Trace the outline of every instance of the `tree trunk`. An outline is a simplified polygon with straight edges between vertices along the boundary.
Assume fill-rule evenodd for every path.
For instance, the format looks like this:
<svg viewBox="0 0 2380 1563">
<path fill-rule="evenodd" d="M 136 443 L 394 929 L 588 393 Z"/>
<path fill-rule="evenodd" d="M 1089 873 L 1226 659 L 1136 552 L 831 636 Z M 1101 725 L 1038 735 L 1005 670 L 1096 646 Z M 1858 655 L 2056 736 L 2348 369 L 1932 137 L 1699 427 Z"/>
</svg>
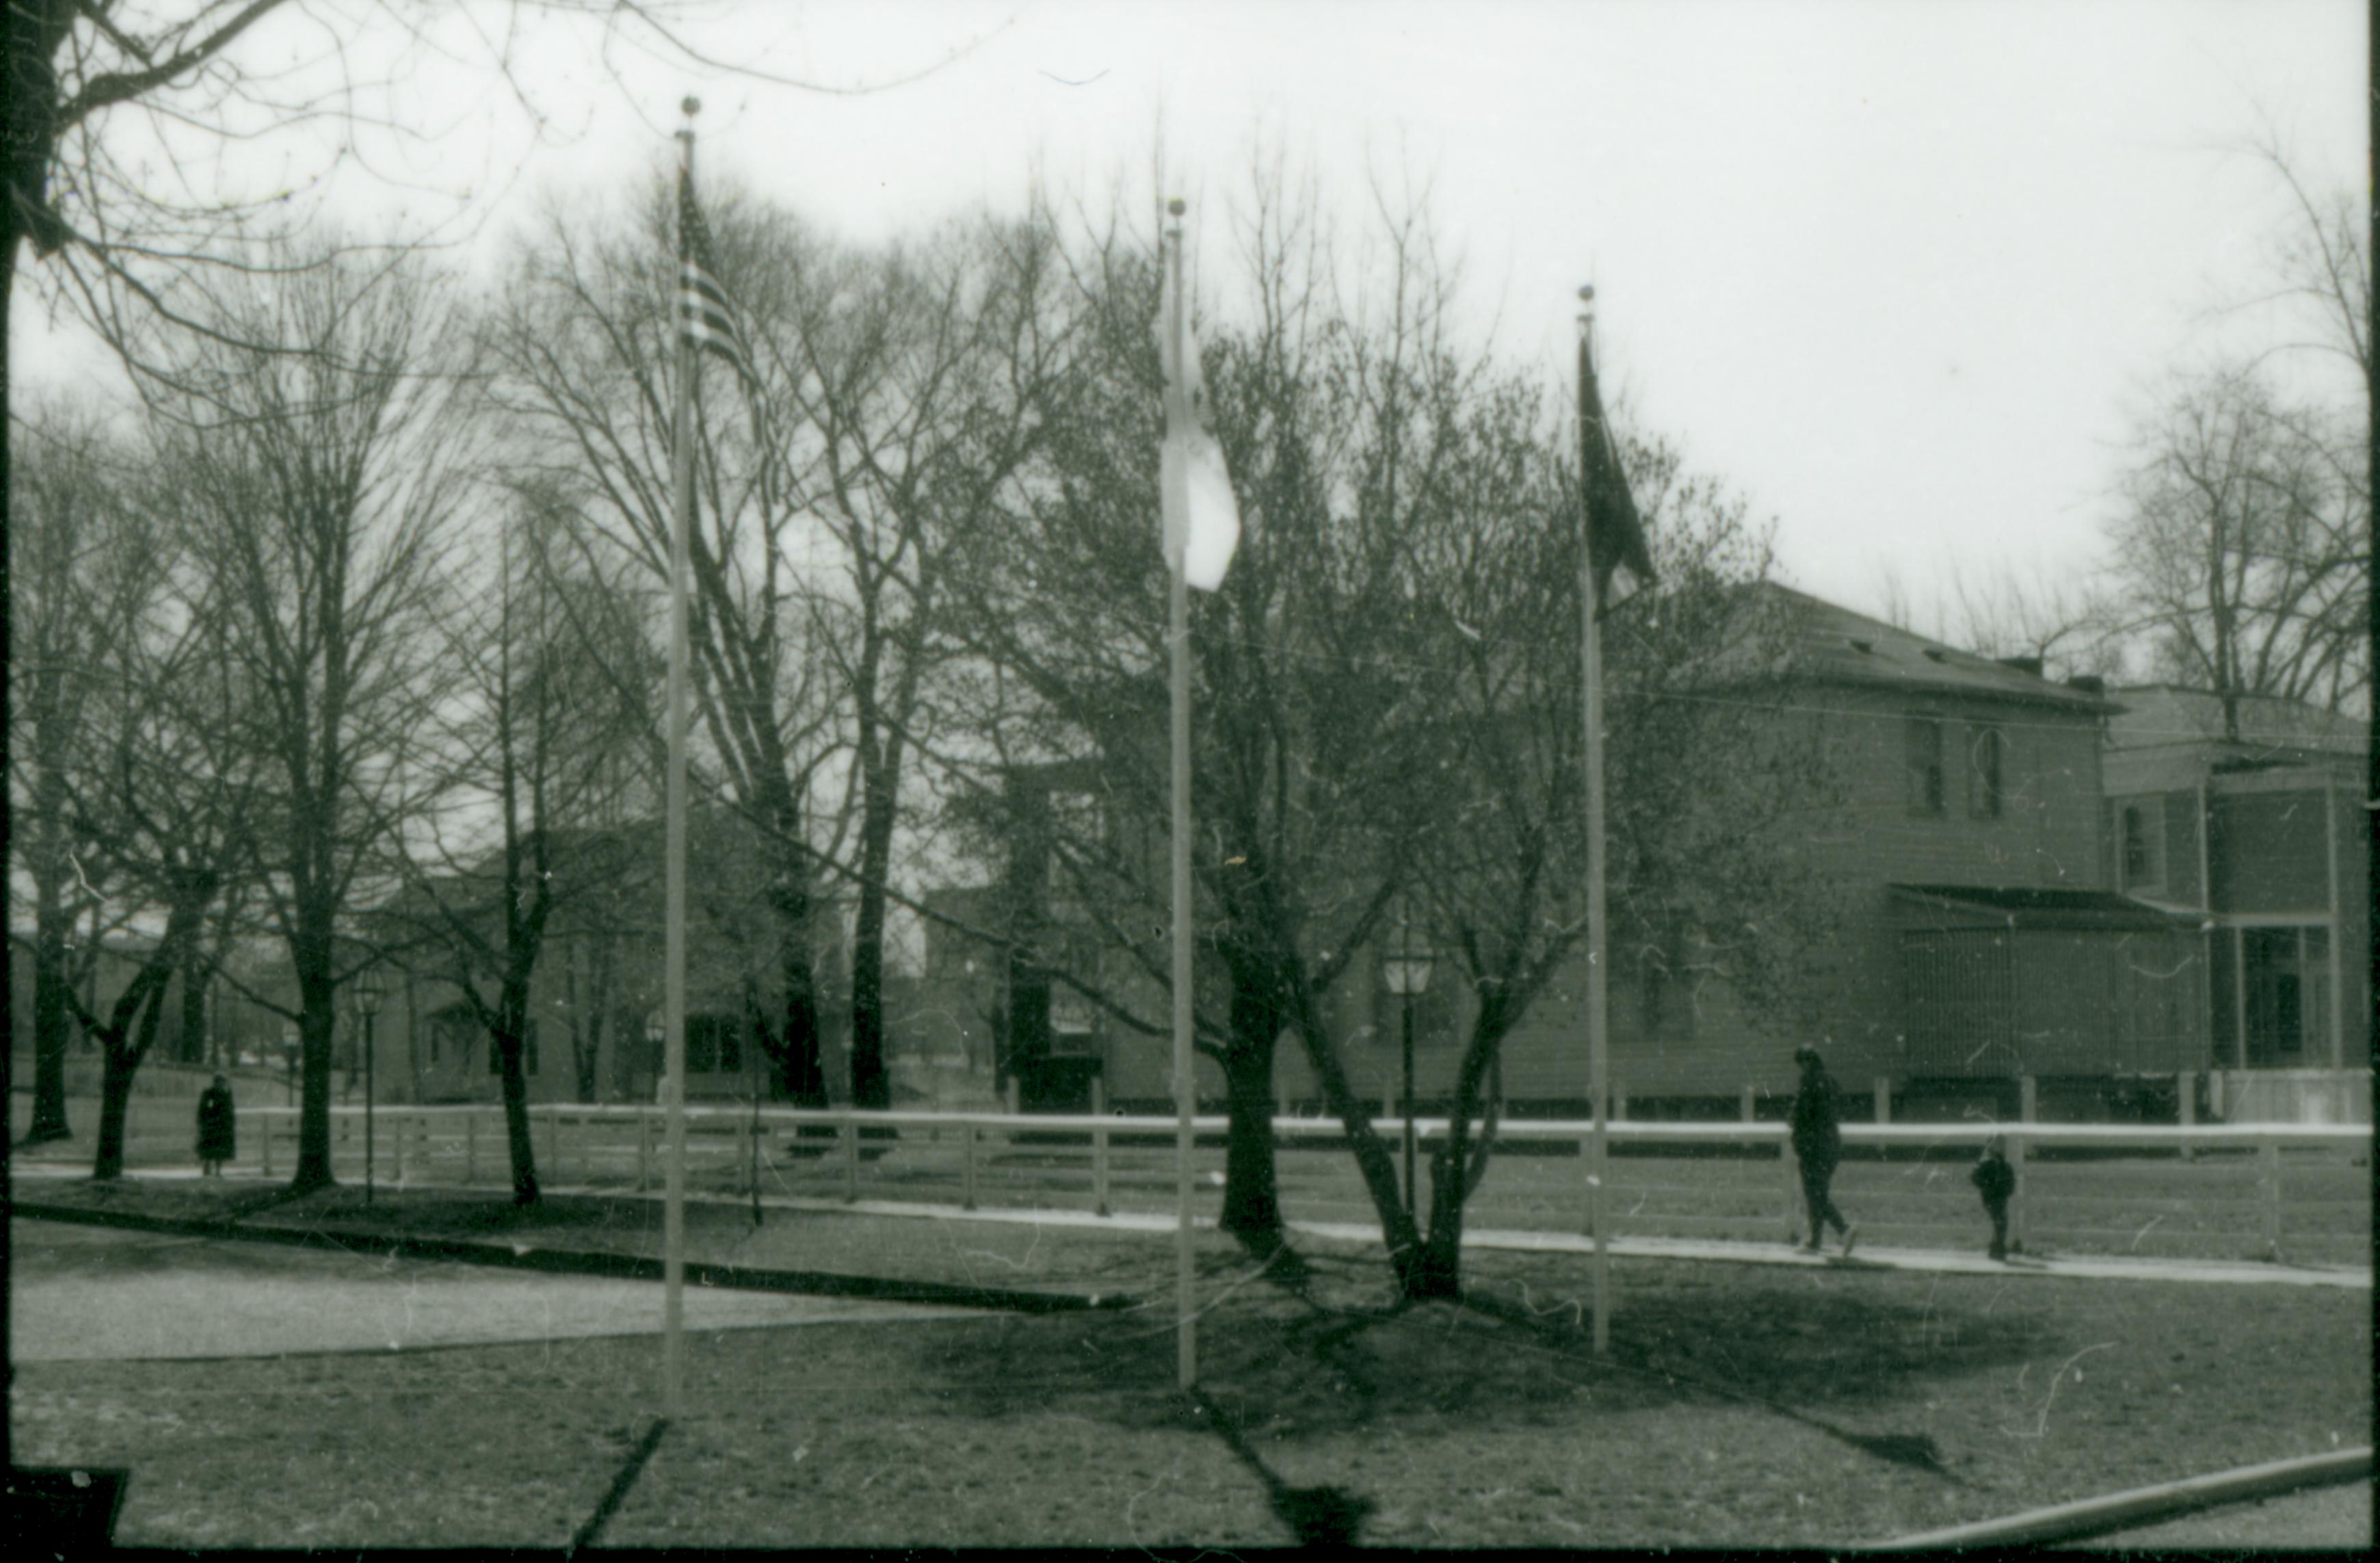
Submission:
<svg viewBox="0 0 2380 1563">
<path fill-rule="evenodd" d="M 1462 1243 L 1467 1202 L 1484 1174 L 1497 1120 L 1492 1090 L 1488 1103 L 1483 1139 L 1475 1156 L 1471 1133 L 1472 1120 L 1482 1112 L 1481 1087 L 1497 1073 L 1503 1036 L 1510 1028 L 1512 1011 L 1501 997 L 1484 996 L 1468 1047 L 1458 1069 L 1447 1142 L 1430 1157 L 1431 1203 L 1427 1230 L 1412 1266 L 1402 1276 L 1404 1296 L 1413 1300 L 1456 1300 L 1462 1295 Z M 1490 995 L 1509 993 L 1506 983 L 1484 984 Z"/>
<path fill-rule="evenodd" d="M 859 876 L 852 967 L 851 1022 L 852 1028 L 851 1081 L 853 1105 L 862 1109 L 881 1110 L 891 1106 L 890 1081 L 886 1072 L 882 995 L 883 947 L 892 840 L 894 826 L 899 747 L 896 740 L 881 740 L 880 751 L 876 751 L 877 734 L 863 735 L 862 755 L 870 755 L 863 786 Z"/>
<path fill-rule="evenodd" d="M 299 1140 L 296 1165 L 289 1188 L 292 1194 L 305 1194 L 334 1185 L 330 1117 L 333 1054 L 335 1026 L 335 986 L 332 975 L 330 942 L 326 936 L 294 940 L 301 1002 L 299 1020 Z"/>
<path fill-rule="evenodd" d="M 852 1054 L 850 1059 L 852 1103 L 860 1109 L 881 1110 L 891 1106 L 890 1084 L 885 1064 L 882 1003 L 882 976 L 885 899 L 881 878 L 869 877 L 864 866 L 856 916 L 851 973 Z"/>
<path fill-rule="evenodd" d="M 164 995 L 175 967 L 179 912 L 170 918 L 167 937 L 114 1002 L 108 1021 L 101 1022 L 85 1008 L 80 1019 L 100 1044 L 103 1057 L 102 1108 L 92 1176 L 95 1181 L 110 1181 L 121 1176 L 124 1168 L 128 1106 L 138 1068 L 155 1039 L 162 1017 Z"/>
<path fill-rule="evenodd" d="M 1223 1057 L 1229 1122 L 1224 1197 L 1219 1227 L 1254 1253 L 1266 1257 L 1283 1246 L 1285 1231 L 1278 1199 L 1276 1157 L 1272 1131 L 1274 1042 L 1257 1044 L 1240 1036 Z"/>
<path fill-rule="evenodd" d="M 499 1056 L 500 1078 L 513 1186 L 513 1203 L 517 1206 L 534 1205 L 540 1198 L 528 1117 L 523 1042 L 516 1020 L 510 1034 L 499 1033 L 495 1039 Z"/>
<path fill-rule="evenodd" d="M 801 1107 L 824 1108 L 831 1105 L 820 1055 L 816 985 L 810 939 L 811 899 L 799 861 L 781 862 L 778 879 L 767 897 L 778 925 L 783 1000 L 783 1032 L 774 1044 L 779 1085 L 783 1096 Z M 791 857 L 798 849 L 780 848 Z"/>
<path fill-rule="evenodd" d="M 181 971 L 180 1013 L 175 1056 L 184 1064 L 204 1064 L 210 1040 L 207 1031 L 206 1011 L 210 976 L 208 964 L 200 949 L 194 947 L 186 954 Z"/>
<path fill-rule="evenodd" d="M 68 800 L 64 763 L 53 757 L 63 739 L 53 708 L 61 697 L 53 686 L 55 673 L 38 671 L 33 700 L 37 806 L 30 820 L 30 866 L 36 901 L 33 962 L 35 1072 L 31 1123 L 20 1144 L 31 1145 L 71 1138 L 66 1109 L 65 1065 L 74 1037 L 68 954 L 74 916 L 64 897 L 70 866 L 65 820 Z"/>
<path fill-rule="evenodd" d="M 35 1070 L 31 1124 L 18 1145 L 29 1146 L 72 1138 L 66 1105 L 66 1063 L 75 1032 L 69 1006 L 70 980 L 67 968 L 71 921 L 56 883 L 43 875 L 37 885 L 36 933 L 33 965 Z"/>
<path fill-rule="evenodd" d="M 1410 1291 L 1417 1276 L 1423 1240 L 1414 1214 L 1405 1205 L 1396 1166 L 1387 1145 L 1373 1129 L 1369 1112 L 1352 1089 L 1336 1049 L 1300 1028 L 1305 1039 L 1306 1055 L 1330 1107 L 1347 1132 L 1357 1168 L 1380 1219 L 1392 1269 L 1402 1290 Z"/>
<path fill-rule="evenodd" d="M 125 1167 L 128 1111 L 139 1061 L 131 1050 L 110 1039 L 103 1042 L 103 1072 L 101 1105 L 92 1177 L 95 1181 L 112 1181 L 121 1178 Z"/>
</svg>

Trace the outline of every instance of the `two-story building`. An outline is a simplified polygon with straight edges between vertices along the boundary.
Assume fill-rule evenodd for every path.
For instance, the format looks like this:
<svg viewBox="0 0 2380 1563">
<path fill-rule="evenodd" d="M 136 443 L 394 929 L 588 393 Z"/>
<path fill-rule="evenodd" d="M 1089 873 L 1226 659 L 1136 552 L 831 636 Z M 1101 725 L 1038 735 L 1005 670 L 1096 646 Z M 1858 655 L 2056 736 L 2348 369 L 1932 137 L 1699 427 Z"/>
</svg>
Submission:
<svg viewBox="0 0 2380 1563">
<path fill-rule="evenodd" d="M 2107 725 L 2122 708 L 2091 680 L 2049 681 L 2035 664 L 1979 657 L 1781 587 L 1762 586 L 1761 644 L 1744 648 L 1724 687 L 1701 693 L 1757 709 L 1778 739 L 1813 757 L 1795 796 L 1777 800 L 1773 844 L 1827 887 L 1826 926 L 1764 925 L 1755 935 L 1794 942 L 1808 970 L 1815 1025 L 1755 1012 L 1722 981 L 1699 971 L 1691 932 L 1612 939 L 1608 995 L 1611 1079 L 1640 1110 L 1711 1110 L 1791 1089 L 1793 1045 L 1817 1043 L 1851 1093 L 2014 1102 L 2020 1076 L 2044 1082 L 2046 1098 L 2106 1096 L 2113 1082 L 2163 1081 L 2209 1066 L 2207 955 L 2194 912 L 2125 892 L 2106 843 L 2102 754 Z M 1374 952 L 1365 976 L 1329 999 L 1344 1065 L 1358 1093 L 1384 1102 L 1400 1093 L 1407 1017 L 1415 1036 L 1416 1098 L 1430 1105 L 1448 1098 L 1474 1004 L 1447 962 L 1418 995 L 1391 989 L 1392 968 Z M 1515 1111 L 1579 1112 L 1587 1099 L 1583 947 L 1505 1040 L 1496 1088 Z M 1120 1104 L 1154 1106 L 1169 1097 L 1170 1044 L 1082 1008 L 1063 1044 Z M 1302 1050 L 1289 1044 L 1277 1056 L 1276 1092 L 1293 1109 L 1318 1109 L 1320 1096 Z M 983 962 L 977 1007 L 996 1016 L 999 971 Z M 1200 1061 L 1201 1097 L 1220 1093 L 1220 1072 Z M 967 940 L 943 934 L 941 961 L 961 961 Z M 1697 806 L 1690 776 L 1678 786 L 1678 807 Z"/>
<path fill-rule="evenodd" d="M 2227 703 L 2216 694 L 2162 685 L 2120 690 L 2121 710 L 2108 721 L 2104 829 L 2107 876 L 2127 895 L 2192 919 L 2210 978 L 2204 995 L 2217 1109 L 2236 1117 L 2354 1121 L 2369 1117 L 2372 1041 L 2367 814 L 2361 807 L 2366 731 L 2362 721 L 2289 701 L 2250 696 Z"/>
<path fill-rule="evenodd" d="M 610 831 L 575 834 L 555 843 L 552 862 L 558 895 L 533 974 L 522 1053 L 532 1102 L 652 1102 L 662 1074 L 663 873 L 660 821 L 639 820 Z M 708 811 L 689 820 L 686 1094 L 695 1102 L 772 1097 L 771 1066 L 760 1046 L 760 1027 L 782 1024 L 783 973 L 777 970 L 775 929 L 759 879 L 762 859 L 748 827 L 724 811 Z M 375 912 L 375 937 L 395 954 L 384 962 L 384 993 L 371 1028 L 382 1100 L 443 1103 L 496 1101 L 501 1094 L 498 1056 L 490 1032 L 452 972 L 455 938 L 443 931 L 450 912 L 474 919 L 492 934 L 499 882 L 491 868 L 419 886 Z M 850 1024 L 844 904 L 821 893 L 813 902 L 812 965 L 821 1064 L 831 1099 L 848 1099 Z M 907 1000 L 905 983 L 887 981 L 887 1008 Z M 350 1024 L 342 1063 L 350 1063 L 360 1021 Z M 480 996 L 494 998 L 493 976 L 481 975 Z"/>
</svg>

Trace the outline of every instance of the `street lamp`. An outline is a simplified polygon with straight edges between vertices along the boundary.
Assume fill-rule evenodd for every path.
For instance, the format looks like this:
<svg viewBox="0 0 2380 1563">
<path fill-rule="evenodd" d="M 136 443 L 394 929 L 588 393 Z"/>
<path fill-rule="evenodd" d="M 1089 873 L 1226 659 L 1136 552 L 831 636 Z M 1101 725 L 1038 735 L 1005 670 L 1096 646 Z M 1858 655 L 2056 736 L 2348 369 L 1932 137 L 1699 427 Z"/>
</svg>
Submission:
<svg viewBox="0 0 2380 1563">
<path fill-rule="evenodd" d="M 1382 957 L 1383 978 L 1390 992 L 1402 1000 L 1403 1149 L 1405 1200 L 1409 1211 L 1415 1210 L 1415 1154 L 1414 1078 L 1414 1000 L 1427 991 L 1435 955 L 1415 942 L 1410 922 L 1401 915 L 1393 943 Z"/>
<path fill-rule="evenodd" d="M 375 1177 L 374 1100 L 374 1020 L 384 996 L 383 981 L 376 974 L 367 971 L 356 979 L 355 1004 L 363 1020 L 364 1035 L 366 1101 L 367 1206 L 373 1203 Z"/>
</svg>

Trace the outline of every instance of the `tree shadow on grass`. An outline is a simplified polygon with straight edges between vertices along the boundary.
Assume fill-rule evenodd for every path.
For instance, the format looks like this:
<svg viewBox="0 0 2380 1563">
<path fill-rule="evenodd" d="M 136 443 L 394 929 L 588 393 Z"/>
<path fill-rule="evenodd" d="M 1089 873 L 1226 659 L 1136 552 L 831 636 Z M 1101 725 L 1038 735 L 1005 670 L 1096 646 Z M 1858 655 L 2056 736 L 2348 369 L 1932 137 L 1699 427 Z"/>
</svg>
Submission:
<svg viewBox="0 0 2380 1563">
<path fill-rule="evenodd" d="M 633 1227 L 640 1231 L 649 1222 L 625 1220 L 619 1202 L 546 1195 L 531 1205 L 515 1205 L 508 1192 L 478 1194 L 407 1193 L 399 1195 L 382 1191 L 367 1204 L 363 1190 L 343 1185 L 304 1195 L 283 1216 L 301 1214 L 309 1221 L 364 1231 L 381 1230 L 409 1237 L 473 1239 L 531 1232 L 594 1232 Z M 639 1217 L 644 1212 L 631 1209 L 624 1215 Z"/>
<path fill-rule="evenodd" d="M 1530 1286 L 1475 1285 L 1461 1305 L 1399 1303 L 1370 1266 L 1319 1262 L 1297 1290 L 1256 1286 L 1205 1295 L 1198 1341 L 1199 1387 L 1215 1410 L 1246 1439 L 1294 1441 L 1388 1427 L 1424 1435 L 1474 1427 L 1576 1429 L 1583 1396 L 1597 1416 L 1688 1405 L 1745 1405 L 1791 1421 L 1876 1459 L 1956 1481 L 1929 1436 L 1889 1425 L 1924 1385 L 2029 1361 L 2055 1332 L 2027 1314 L 1898 1299 L 1861 1286 L 1815 1286 L 1796 1272 L 1634 1276 L 1612 1325 L 1609 1353 L 1596 1354 L 1585 1305 L 1568 1295 L 1551 1300 Z M 990 1421 L 1061 1409 L 1133 1427 L 1177 1424 L 1178 1409 L 1155 1388 L 1175 1381 L 1172 1310 L 1154 1305 L 1111 1316 L 1015 1323 L 1014 1338 L 995 1349 L 1033 1363 L 1031 1374 L 989 1373 L 960 1359 L 985 1343 L 951 1339 L 942 1344 L 953 1408 Z"/>
</svg>

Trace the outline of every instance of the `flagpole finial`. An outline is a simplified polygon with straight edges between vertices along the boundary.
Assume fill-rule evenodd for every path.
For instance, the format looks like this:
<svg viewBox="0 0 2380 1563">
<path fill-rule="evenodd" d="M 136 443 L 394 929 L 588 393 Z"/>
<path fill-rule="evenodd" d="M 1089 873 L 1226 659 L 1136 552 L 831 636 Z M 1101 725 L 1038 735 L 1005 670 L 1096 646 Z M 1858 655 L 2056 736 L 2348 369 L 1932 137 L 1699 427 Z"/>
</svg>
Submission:
<svg viewBox="0 0 2380 1563">
<path fill-rule="evenodd" d="M 1178 219 L 1186 213 L 1186 203 L 1182 198 L 1177 197 L 1167 200 L 1167 210 L 1170 215 Z"/>
<path fill-rule="evenodd" d="M 701 104 L 699 98 L 690 94 L 682 99 L 681 109 L 685 116 L 690 119 L 700 112 Z"/>
</svg>

